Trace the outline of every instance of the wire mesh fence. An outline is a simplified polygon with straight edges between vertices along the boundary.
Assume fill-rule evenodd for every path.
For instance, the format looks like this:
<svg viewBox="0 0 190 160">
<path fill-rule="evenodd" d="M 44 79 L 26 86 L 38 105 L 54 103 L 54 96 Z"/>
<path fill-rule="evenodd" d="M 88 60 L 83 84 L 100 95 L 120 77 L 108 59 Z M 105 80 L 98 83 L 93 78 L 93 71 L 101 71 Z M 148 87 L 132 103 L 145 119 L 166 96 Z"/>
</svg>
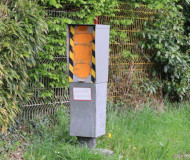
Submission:
<svg viewBox="0 0 190 160">
<path fill-rule="evenodd" d="M 134 7 L 134 5 L 123 3 L 117 8 L 120 10 L 115 12 L 115 16 L 111 17 L 103 16 L 99 18 L 99 24 L 109 24 L 113 20 L 123 20 L 129 18 L 134 22 L 130 25 L 125 26 L 121 24 L 119 25 L 111 25 L 111 29 L 117 27 L 119 32 L 124 32 L 128 41 L 123 43 L 121 37 L 116 37 L 114 42 L 110 44 L 111 52 L 110 51 L 109 74 L 109 80 L 108 97 L 113 100 L 119 99 L 125 100 L 123 99 L 129 98 L 129 93 L 131 97 L 132 96 L 136 96 L 131 94 L 132 85 L 137 85 L 139 88 L 138 84 L 141 83 L 150 75 L 153 64 L 146 56 L 151 54 L 151 51 L 143 49 L 143 51 L 138 43 L 142 38 L 138 33 L 142 32 L 144 27 L 143 23 L 148 20 L 154 15 L 159 13 L 153 11 L 149 9 L 144 5 L 139 5 L 138 7 Z M 129 57 L 124 56 L 126 52 L 130 53 L 133 56 Z"/>
</svg>

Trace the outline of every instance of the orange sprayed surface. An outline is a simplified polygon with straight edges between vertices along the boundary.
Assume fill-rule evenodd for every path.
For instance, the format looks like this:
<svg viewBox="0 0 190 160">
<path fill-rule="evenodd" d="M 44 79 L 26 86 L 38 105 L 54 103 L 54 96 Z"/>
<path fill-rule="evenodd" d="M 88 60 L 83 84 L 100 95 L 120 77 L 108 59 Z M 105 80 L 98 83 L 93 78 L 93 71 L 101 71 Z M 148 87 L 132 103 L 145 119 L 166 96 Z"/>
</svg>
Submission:
<svg viewBox="0 0 190 160">
<path fill-rule="evenodd" d="M 87 78 L 91 72 L 91 68 L 89 64 L 84 64 L 86 63 L 82 64 L 79 63 L 75 65 L 74 68 L 74 74 L 75 74 L 80 78 Z"/>
<path fill-rule="evenodd" d="M 92 50 L 91 52 L 92 48 L 91 50 L 92 47 L 85 45 L 76 45 L 73 50 L 75 52 L 73 53 L 78 53 L 76 54 L 74 54 L 74 60 L 73 58 L 74 63 L 89 63 L 91 62 L 92 54 Z"/>
<path fill-rule="evenodd" d="M 92 58 L 92 46 L 91 44 L 93 36 L 92 35 L 88 30 L 88 26 L 78 26 L 76 30 L 73 39 L 74 37 L 74 45 L 73 49 L 74 55 L 73 62 L 75 63 L 74 68 L 74 72 L 73 72 L 77 77 L 82 78 L 86 78 L 90 75 L 91 71 L 90 63 Z"/>
</svg>

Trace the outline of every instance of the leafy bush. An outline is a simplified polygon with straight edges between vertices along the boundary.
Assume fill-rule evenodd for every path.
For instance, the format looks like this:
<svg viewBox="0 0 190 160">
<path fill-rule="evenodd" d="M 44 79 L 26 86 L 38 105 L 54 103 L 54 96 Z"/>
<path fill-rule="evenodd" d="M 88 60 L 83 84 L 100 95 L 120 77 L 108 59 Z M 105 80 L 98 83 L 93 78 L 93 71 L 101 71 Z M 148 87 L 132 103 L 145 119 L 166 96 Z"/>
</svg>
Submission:
<svg viewBox="0 0 190 160">
<path fill-rule="evenodd" d="M 187 36 L 190 34 L 190 19 L 189 14 L 190 16 L 190 9 L 189 11 L 190 5 L 190 0 L 181 0 L 177 3 L 183 7 L 183 8 L 180 9 L 180 10 L 183 14 L 185 17 L 184 27 L 185 33 Z"/>
<path fill-rule="evenodd" d="M 7 126 L 10 122 L 14 122 L 14 118 L 19 111 L 18 106 L 19 102 L 23 102 L 29 98 L 29 93 L 26 91 L 29 77 L 27 72 L 29 68 L 33 67 L 35 64 L 35 57 L 38 53 L 42 49 L 45 42 L 45 37 L 44 32 L 47 32 L 47 26 L 44 20 L 44 12 L 35 2 L 31 2 L 26 0 L 16 0 L 14 1 L 5 1 L 1 2 L 0 7 L 0 70 L 0 127 L 2 127 L 2 132 L 4 132 Z"/>
<path fill-rule="evenodd" d="M 183 14 L 179 10 L 183 8 L 179 5 L 176 5 L 175 1 L 168 2 L 163 2 L 158 14 L 149 21 L 150 22 L 145 23 L 145 27 L 142 33 L 144 40 L 140 43 L 141 47 L 153 51 L 149 59 L 155 63 L 153 70 L 153 75 L 156 75 L 158 72 L 161 76 L 161 82 L 163 90 L 163 93 L 167 96 L 172 100 L 178 100 L 183 99 L 190 90 L 190 66 L 189 61 L 190 63 L 190 58 L 186 50 L 190 44 L 189 37 L 185 36 L 184 27 L 184 18 Z"/>
</svg>

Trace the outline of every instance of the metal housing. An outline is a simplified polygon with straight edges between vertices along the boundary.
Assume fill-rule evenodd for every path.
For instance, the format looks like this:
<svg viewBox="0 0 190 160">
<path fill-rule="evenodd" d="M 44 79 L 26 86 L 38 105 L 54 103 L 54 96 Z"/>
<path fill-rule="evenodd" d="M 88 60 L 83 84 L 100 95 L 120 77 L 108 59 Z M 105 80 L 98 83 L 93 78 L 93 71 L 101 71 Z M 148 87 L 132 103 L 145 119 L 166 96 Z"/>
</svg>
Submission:
<svg viewBox="0 0 190 160">
<path fill-rule="evenodd" d="M 70 55 L 71 50 L 69 48 L 71 41 L 75 41 L 71 37 L 70 30 L 70 26 L 75 29 L 77 25 L 68 25 L 67 29 L 68 29 L 67 41 L 68 51 L 67 49 L 68 65 L 68 69 L 69 73 L 72 77 L 70 83 L 70 136 L 89 137 L 98 137 L 105 134 L 106 122 L 106 113 L 107 91 L 108 73 L 109 51 L 109 34 L 110 26 L 106 25 L 85 25 L 95 29 L 95 39 L 92 43 L 96 44 L 94 49 L 95 53 L 95 81 L 89 81 L 89 76 L 86 81 L 82 82 L 77 81 L 77 79 L 73 73 L 71 74 L 73 68 L 71 65 L 72 63 L 74 67 L 74 65 L 71 60 L 75 54 Z M 74 97 L 74 88 L 91 88 L 91 101 L 80 100 L 76 100 Z M 78 26 L 83 26 L 82 24 Z M 76 44 L 72 44 L 73 46 Z"/>
</svg>

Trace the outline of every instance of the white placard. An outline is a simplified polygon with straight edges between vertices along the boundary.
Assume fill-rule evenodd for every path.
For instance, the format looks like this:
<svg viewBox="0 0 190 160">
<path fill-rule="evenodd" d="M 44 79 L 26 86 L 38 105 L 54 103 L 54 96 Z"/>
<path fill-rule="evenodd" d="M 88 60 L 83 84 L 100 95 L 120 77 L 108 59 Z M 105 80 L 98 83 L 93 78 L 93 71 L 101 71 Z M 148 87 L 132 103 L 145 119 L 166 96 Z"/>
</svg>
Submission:
<svg viewBox="0 0 190 160">
<path fill-rule="evenodd" d="M 74 87 L 73 90 L 73 100 L 76 101 L 91 101 L 92 99 L 92 93 L 91 88 L 82 88 Z"/>
</svg>

